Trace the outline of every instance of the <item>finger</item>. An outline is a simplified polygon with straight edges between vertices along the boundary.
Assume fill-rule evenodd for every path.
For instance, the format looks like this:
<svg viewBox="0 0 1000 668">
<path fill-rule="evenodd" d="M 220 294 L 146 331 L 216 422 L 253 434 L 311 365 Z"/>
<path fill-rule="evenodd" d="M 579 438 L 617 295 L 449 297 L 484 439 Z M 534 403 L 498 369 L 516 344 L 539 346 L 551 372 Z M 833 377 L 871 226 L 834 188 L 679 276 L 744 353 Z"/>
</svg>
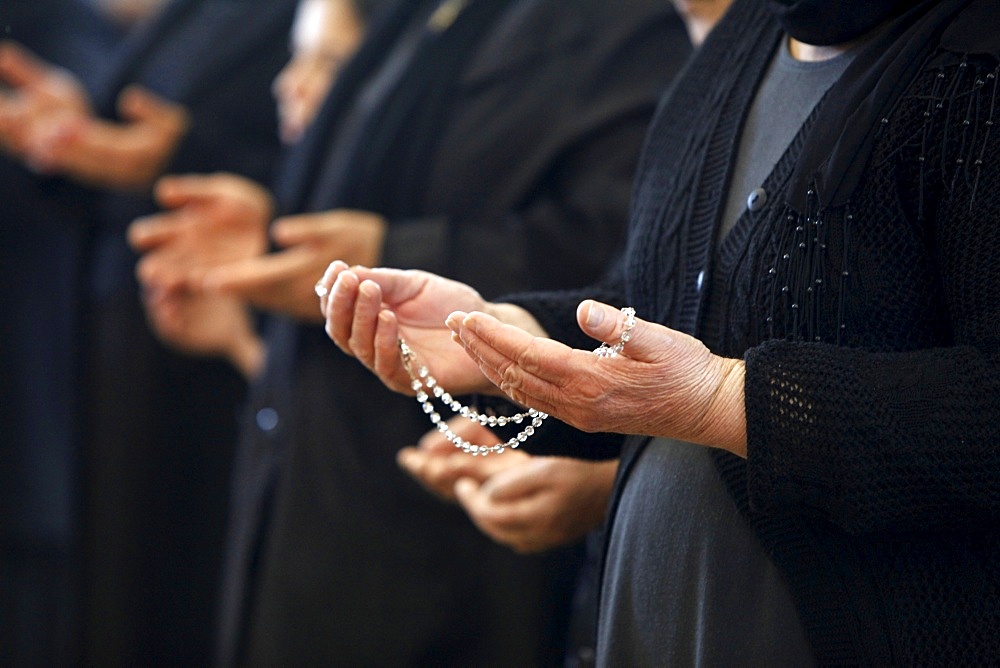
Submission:
<svg viewBox="0 0 1000 668">
<path fill-rule="evenodd" d="M 381 312 L 381 290 L 378 284 L 371 281 L 362 281 L 358 287 L 349 346 L 355 356 L 370 369 L 375 369 L 375 339 Z M 391 327 L 392 322 L 384 323 Z"/>
<path fill-rule="evenodd" d="M 293 251 L 271 253 L 226 264 L 215 267 L 205 274 L 203 285 L 205 290 L 221 292 L 236 296 L 253 303 L 255 294 L 280 286 L 292 278 L 313 267 L 312 255 Z"/>
<path fill-rule="evenodd" d="M 513 546 L 521 546 L 521 532 L 530 525 L 520 510 L 520 502 L 497 502 L 484 492 L 483 486 L 472 478 L 464 477 L 457 480 L 454 486 L 454 492 L 456 499 L 477 526 L 488 535 L 498 541 Z"/>
<path fill-rule="evenodd" d="M 619 340 L 624 324 L 624 317 L 620 317 L 620 310 L 607 304 L 592 300 L 584 300 L 577 306 L 577 317 L 578 323 L 583 331 L 596 340 L 611 344 L 615 343 Z"/>
<path fill-rule="evenodd" d="M 117 103 L 120 116 L 126 121 L 137 122 L 145 122 L 173 126 L 186 117 L 186 113 L 183 107 L 153 93 L 147 89 L 134 85 L 125 88 L 119 96 Z"/>
<path fill-rule="evenodd" d="M 461 318 L 459 334 L 463 341 L 478 357 L 491 366 L 503 370 L 508 364 L 514 364 L 528 374 L 550 382 L 557 381 L 573 370 L 580 361 L 576 351 L 561 343 L 554 340 L 535 336 L 516 326 L 505 324 L 485 313 L 473 312 Z M 449 322 L 454 319 L 449 315 Z"/>
<path fill-rule="evenodd" d="M 401 468 L 428 489 L 445 500 L 454 501 L 454 482 L 458 477 L 452 473 L 448 455 L 433 454 L 411 447 L 401 449 L 397 454 L 397 462 Z"/>
<path fill-rule="evenodd" d="M 182 217 L 175 214 L 156 214 L 139 218 L 133 221 L 127 229 L 127 239 L 131 247 L 138 252 L 144 252 L 174 241 L 181 235 L 183 227 L 187 221 Z"/>
<path fill-rule="evenodd" d="M 82 135 L 90 130 L 92 124 L 88 119 L 72 114 L 54 114 L 32 125 L 32 131 L 24 136 L 23 147 L 25 159 L 37 173 L 50 173 L 59 168 L 72 167 L 79 162 L 86 164 L 84 153 L 90 147 L 80 148 Z"/>
<path fill-rule="evenodd" d="M 481 484 L 486 483 L 497 474 L 497 467 L 494 462 L 500 457 L 474 457 L 460 451 L 456 451 L 453 446 L 451 455 L 441 459 L 447 460 L 448 468 L 448 473 L 454 481 L 463 478 L 470 478 Z M 502 466 L 499 470 L 503 470 Z"/>
<path fill-rule="evenodd" d="M 328 314 L 328 305 L 332 290 L 333 285 L 340 273 L 348 269 L 348 265 L 342 261 L 335 261 L 329 264 L 323 275 L 313 288 L 320 300 L 320 310 L 325 318 Z"/>
<path fill-rule="evenodd" d="M 6 40 L 0 43 L 0 77 L 9 85 L 16 88 L 21 87 L 40 80 L 46 76 L 50 69 L 44 62 L 27 49 L 12 41 Z"/>
<path fill-rule="evenodd" d="M 327 299 L 327 318 L 326 331 L 328 335 L 345 353 L 353 355 L 349 346 L 350 336 L 353 325 L 355 306 L 357 299 L 360 282 L 356 274 L 346 268 L 343 264 L 334 262 L 329 268 L 323 283 L 330 290 Z M 335 276 L 334 280 L 330 283 L 331 276 Z"/>
<path fill-rule="evenodd" d="M 435 456 L 439 456 L 443 453 L 430 453 L 416 446 L 407 446 L 399 450 L 396 455 L 397 463 L 405 469 L 409 473 L 416 476 L 425 462 L 431 457 Z"/>
<path fill-rule="evenodd" d="M 401 303 L 416 296 L 424 286 L 422 282 L 413 280 L 414 275 L 418 275 L 423 273 L 415 270 L 405 270 L 389 268 L 369 268 L 361 266 L 352 266 L 352 271 L 362 280 L 369 280 L 378 284 L 382 292 L 382 300 L 387 304 L 392 305 Z"/>
<path fill-rule="evenodd" d="M 444 434 L 441 430 L 435 428 L 428 431 L 418 440 L 416 447 L 423 451 L 433 453 L 451 453 L 455 451 L 455 446 Z M 458 431 L 462 428 L 462 423 L 466 423 L 471 425 L 471 421 L 461 418 L 453 418 L 448 421 L 448 426 L 454 433 L 458 433 L 467 440 L 470 438 Z"/>
<path fill-rule="evenodd" d="M 452 341 L 463 347 L 467 354 L 478 367 L 488 381 L 505 392 L 508 392 L 503 387 L 505 380 L 504 375 L 498 370 L 502 367 L 510 365 L 510 360 L 496 351 L 491 349 L 483 342 L 478 343 L 475 334 L 466 328 L 465 321 L 468 315 L 461 312 L 453 312 L 446 320 L 446 324 L 452 331 Z M 515 401 L 523 402 L 525 400 L 515 398 L 509 394 Z"/>
<path fill-rule="evenodd" d="M 545 476 L 541 475 L 542 468 L 533 465 L 541 460 L 533 459 L 517 467 L 500 471 L 490 477 L 482 486 L 480 492 L 487 495 L 493 502 L 508 502 L 529 497 L 537 493 L 547 482 Z"/>
<path fill-rule="evenodd" d="M 175 260 L 175 256 L 168 252 L 154 252 L 143 256 L 137 263 L 135 271 L 138 281 L 148 289 L 154 289 L 165 294 L 173 293 L 177 291 L 189 289 L 192 283 L 191 276 L 180 268 L 180 263 Z"/>
<path fill-rule="evenodd" d="M 627 319 L 620 309 L 594 300 L 585 300 L 578 306 L 577 313 L 578 323 L 582 331 L 599 341 L 613 345 L 621 341 L 622 333 L 625 329 Z M 632 359 L 642 361 L 653 361 L 659 357 L 665 347 L 670 345 L 672 338 L 666 329 L 636 317 L 628 335 L 623 354 Z"/>
<path fill-rule="evenodd" d="M 475 521 L 478 514 L 482 512 L 482 507 L 484 503 L 478 493 L 480 486 L 478 482 L 470 478 L 461 478 L 455 482 L 454 489 L 456 499 Z"/>
<path fill-rule="evenodd" d="M 123 127 L 104 121 L 75 116 L 62 118 L 47 131 L 29 151 L 29 157 L 36 165 L 67 172 L 88 183 L 102 187 L 112 187 L 117 183 L 116 178 L 125 172 L 121 160 L 124 132 Z"/>
<path fill-rule="evenodd" d="M 461 344 L 477 363 L 484 374 L 506 394 L 516 401 L 548 413 L 557 407 L 554 401 L 560 387 L 581 373 L 581 356 L 590 354 L 574 350 L 558 342 L 534 336 L 517 327 L 506 325 L 483 313 L 472 313 L 461 317 L 459 313 L 449 316 L 447 323 L 459 336 Z"/>
<path fill-rule="evenodd" d="M 186 175 L 169 175 L 159 178 L 155 184 L 154 193 L 157 203 L 166 208 L 176 208 L 189 203 L 211 199 L 219 195 L 219 190 L 216 182 L 212 176 L 190 174 Z"/>
<path fill-rule="evenodd" d="M 413 395 L 414 391 L 411 386 L 411 379 L 403 363 L 399 345 L 400 333 L 397 319 L 394 313 L 388 310 L 382 310 L 378 317 L 374 340 L 374 360 L 372 370 L 389 388 L 397 392 Z"/>
<path fill-rule="evenodd" d="M 286 247 L 309 243 L 318 240 L 326 240 L 327 227 L 323 223 L 327 214 L 304 214 L 306 215 L 287 216 L 276 220 L 271 225 L 270 232 L 272 239 L 280 245 Z"/>
</svg>

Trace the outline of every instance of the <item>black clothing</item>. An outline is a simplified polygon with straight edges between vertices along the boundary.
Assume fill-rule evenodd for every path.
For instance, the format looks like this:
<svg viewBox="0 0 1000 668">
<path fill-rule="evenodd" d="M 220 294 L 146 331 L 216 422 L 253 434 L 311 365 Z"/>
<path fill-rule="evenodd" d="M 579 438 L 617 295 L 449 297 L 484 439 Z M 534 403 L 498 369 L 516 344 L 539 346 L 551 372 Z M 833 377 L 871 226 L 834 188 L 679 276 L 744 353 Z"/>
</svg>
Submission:
<svg viewBox="0 0 1000 668">
<path fill-rule="evenodd" d="M 286 211 L 312 211 L 341 207 L 369 209 L 389 219 L 382 264 L 444 271 L 491 294 L 515 288 L 583 284 L 617 247 L 639 146 L 661 89 L 690 51 L 682 26 L 668 6 L 636 1 L 614 3 L 519 0 L 501 3 L 472 1 L 452 26 L 418 48 L 409 71 L 387 95 L 342 179 L 326 180 L 324 166 L 342 158 L 326 154 L 339 123 L 419 7 L 405 6 L 374 32 L 340 77 L 278 188 Z M 235 479 L 222 654 L 224 662 L 271 664 L 277 662 L 382 665 L 507 665 L 559 663 L 563 600 L 549 593 L 567 588 L 545 557 L 519 557 L 480 534 L 460 510 L 433 499 L 395 465 L 395 452 L 420 437 L 430 426 L 416 402 L 389 392 L 354 360 L 337 351 L 321 328 L 278 320 L 270 334 L 267 370 L 254 391 Z"/>
<path fill-rule="evenodd" d="M 827 0 L 767 0 L 787 35 L 808 44 L 815 45 L 832 45 L 843 44 L 862 36 L 901 12 L 911 4 L 909 0 L 840 0 L 834 3 Z"/>
<path fill-rule="evenodd" d="M 639 315 L 697 335 L 717 354 L 744 357 L 749 459 L 713 452 L 729 492 L 788 581 L 818 663 L 842 665 L 990 663 L 1000 652 L 996 598 L 1000 583 L 1000 501 L 995 484 L 1000 417 L 1000 261 L 999 192 L 1000 164 L 995 123 L 998 75 L 996 2 L 976 1 L 950 6 L 955 16 L 934 15 L 947 1 L 926 11 L 940 23 L 923 25 L 931 39 L 913 70 L 867 110 L 872 140 L 854 187 L 826 206 L 808 170 L 804 193 L 791 177 L 826 113 L 825 103 L 807 122 L 762 187 L 774 195 L 756 212 L 747 212 L 717 249 L 712 242 L 740 124 L 782 31 L 760 3 L 738 1 L 701 48 L 652 126 L 637 181 L 628 251 L 616 274 L 584 295 L 636 306 Z M 552 335 L 584 346 L 573 315 L 578 295 L 551 294 L 520 298 Z M 625 450 L 611 514 L 624 517 L 631 511 L 622 498 L 647 439 L 631 438 Z M 827 101 L 838 100 L 860 80 L 847 74 L 828 93 Z M 872 66 L 871 80 L 887 80 L 862 51 L 847 70 Z"/>
<path fill-rule="evenodd" d="M 135 218 L 159 210 L 148 195 L 105 192 L 95 195 L 88 260 L 86 313 L 85 436 L 85 505 L 88 659 L 130 663 L 206 663 L 211 655 L 216 590 L 223 552 L 228 485 L 245 387 L 244 379 L 224 361 L 196 359 L 170 350 L 156 339 L 147 326 L 134 273 L 135 255 L 126 244 L 125 229 Z M 140 25 L 128 39 L 94 100 L 96 109 L 114 119 L 116 98 L 126 85 L 137 84 L 186 107 L 191 117 L 190 129 L 167 166 L 166 173 L 234 172 L 255 180 L 268 180 L 281 149 L 271 83 L 288 59 L 287 43 L 298 0 L 174 0 L 152 21 Z"/>
<path fill-rule="evenodd" d="M 167 351 L 148 330 L 133 273 L 135 259 L 123 234 L 134 218 L 158 210 L 147 194 L 132 195 L 85 188 L 61 178 L 40 178 L 4 160 L 0 182 L 14 194 L 4 198 L 0 231 L 5 308 L 0 416 L 3 420 L 0 481 L 16 475 L 17 483 L 0 488 L 4 501 L 0 524 L 17 523 L 21 532 L 58 532 L 56 549 L 37 536 L 26 550 L 36 562 L 59 560 L 64 569 L 41 585 L 78 588 L 81 597 L 71 611 L 45 601 L 35 612 L 13 613 L 17 624 L 0 619 L 0 657 L 9 646 L 2 639 L 28 625 L 43 649 L 62 645 L 61 631 L 52 631 L 52 621 L 66 619 L 74 637 L 73 646 L 53 659 L 25 663 L 174 664 L 208 663 L 215 586 L 222 550 L 228 482 L 239 407 L 246 387 L 241 378 L 221 362 L 203 362 Z M 175 0 L 126 37 L 116 32 L 88 46 L 85 38 L 95 16 L 81 3 L 27 2 L 0 2 L 0 16 L 24 16 L 11 37 L 37 37 L 26 46 L 82 75 L 98 114 L 115 119 L 115 100 L 126 85 L 136 83 L 188 108 L 193 124 L 167 169 L 176 172 L 233 171 L 266 180 L 280 148 L 270 83 L 288 58 L 287 43 L 297 0 Z M 17 566 L 18 589 L 30 590 L 23 565 Z M 7 468 L 8 452 L 20 462 Z M 5 504 L 8 493 L 16 497 L 16 505 Z"/>
<path fill-rule="evenodd" d="M 79 362 L 75 339 L 80 316 L 76 310 L 85 228 L 77 222 L 87 202 L 78 189 L 57 178 L 42 178 L 5 155 L 0 156 L 0 341 L 0 665 L 67 665 L 79 656 L 81 611 L 78 498 L 77 395 L 74 384 Z M 75 0 L 39 0 L 30 2 L 0 2 L 0 30 L 3 38 L 16 41 L 48 61 L 71 70 L 87 89 L 94 90 L 123 35 L 83 2 Z"/>
<path fill-rule="evenodd" d="M 813 664 L 812 653 L 783 573 L 775 566 L 727 490 L 708 448 L 668 439 L 654 439 L 637 456 L 637 463 L 622 493 L 621 504 L 629 509 L 615 518 L 608 540 L 604 582 L 601 594 L 598 647 L 602 665 L 643 666 L 792 666 L 804 668 Z"/>
<path fill-rule="evenodd" d="M 601 614 L 602 654 L 624 665 L 647 665 L 655 657 L 666 665 L 777 665 L 804 666 L 812 664 L 811 651 L 785 581 L 727 491 L 711 452 L 706 448 L 669 439 L 654 439 L 638 457 L 658 460 L 634 467 L 621 502 L 630 509 L 618 517 L 608 540 L 605 592 Z M 744 123 L 717 238 L 722 240 L 747 208 L 752 212 L 766 204 L 767 192 L 760 187 L 812 110 L 851 60 L 852 52 L 819 62 L 796 62 L 783 41 L 762 80 Z M 665 508 L 659 501 L 660 495 L 671 499 Z"/>
</svg>

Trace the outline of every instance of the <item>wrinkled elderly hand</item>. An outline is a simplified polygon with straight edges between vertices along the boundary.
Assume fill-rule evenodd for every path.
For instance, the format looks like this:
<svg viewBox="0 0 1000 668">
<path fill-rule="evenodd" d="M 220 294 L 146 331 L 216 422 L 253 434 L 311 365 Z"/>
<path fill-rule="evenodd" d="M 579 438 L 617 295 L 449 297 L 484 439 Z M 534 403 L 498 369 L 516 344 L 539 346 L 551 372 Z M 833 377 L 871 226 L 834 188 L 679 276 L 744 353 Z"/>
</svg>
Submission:
<svg viewBox="0 0 1000 668">
<path fill-rule="evenodd" d="M 28 152 L 35 139 L 53 125 L 91 116 L 91 105 L 84 88 L 70 72 L 44 62 L 22 46 L 10 41 L 2 41 L 0 45 L 0 81 L 10 88 L 0 94 L 0 149 L 32 166 Z"/>
<path fill-rule="evenodd" d="M 146 288 L 169 291 L 184 289 L 196 292 L 202 291 L 206 276 L 218 267 L 266 253 L 268 244 L 267 229 L 274 207 L 271 195 L 265 188 L 244 177 L 226 173 L 207 175 L 170 176 L 160 179 L 155 190 L 156 197 L 166 211 L 136 220 L 128 229 L 128 237 L 132 247 L 143 255 L 137 266 L 137 277 Z"/>
<path fill-rule="evenodd" d="M 521 553 L 539 552 L 576 542 L 603 522 L 617 467 L 617 461 L 593 462 L 555 457 L 536 457 L 519 450 L 508 450 L 501 455 L 474 457 L 459 451 L 436 430 L 425 436 L 416 448 L 406 448 L 398 454 L 401 466 L 428 488 L 443 498 L 458 501 L 479 529 L 495 540 Z M 467 440 L 481 444 L 497 442 L 485 428 L 460 417 L 449 421 L 450 428 Z"/>
<path fill-rule="evenodd" d="M 277 220 L 271 227 L 271 238 L 285 250 L 219 266 L 205 275 L 205 288 L 241 298 L 259 309 L 280 313 L 305 321 L 322 322 L 322 315 L 316 304 L 315 286 L 332 259 L 338 258 L 353 264 L 373 264 L 380 258 L 386 223 L 382 217 L 371 212 L 351 210 L 336 210 L 319 213 L 291 216 Z"/>
<path fill-rule="evenodd" d="M 443 322 L 452 309 L 485 309 L 491 306 L 470 286 L 421 271 L 413 270 L 350 268 L 345 262 L 337 261 L 330 265 L 317 287 L 325 295 L 319 299 L 321 310 L 326 318 L 326 331 L 334 342 L 345 352 L 356 357 L 392 390 L 413 395 L 409 377 L 401 361 L 398 340 L 403 337 L 414 351 L 420 363 L 426 365 L 441 384 L 451 392 L 460 394 L 481 391 L 495 391 L 467 356 L 451 340 L 451 333 Z"/>
<path fill-rule="evenodd" d="M 623 355 L 605 358 L 546 339 L 505 324 L 486 313 L 457 313 L 450 314 L 447 324 L 486 377 L 514 401 L 555 416 L 582 430 L 668 437 L 723 448 L 741 456 L 746 456 L 746 433 L 743 386 L 745 369 L 743 361 L 715 356 L 698 340 L 685 334 L 637 318 Z M 587 300 L 578 307 L 578 322 L 583 331 L 600 342 L 617 343 L 625 320 L 614 307 Z"/>
</svg>

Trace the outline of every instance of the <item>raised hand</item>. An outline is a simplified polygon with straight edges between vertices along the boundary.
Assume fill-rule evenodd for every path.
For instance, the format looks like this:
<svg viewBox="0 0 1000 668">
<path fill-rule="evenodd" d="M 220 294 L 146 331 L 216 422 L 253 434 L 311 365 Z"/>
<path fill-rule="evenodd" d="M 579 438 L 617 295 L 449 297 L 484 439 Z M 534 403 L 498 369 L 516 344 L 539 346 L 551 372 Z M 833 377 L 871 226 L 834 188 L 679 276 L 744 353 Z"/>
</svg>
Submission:
<svg viewBox="0 0 1000 668">
<path fill-rule="evenodd" d="M 221 266 L 262 255 L 268 249 L 267 227 L 272 217 L 273 201 L 268 191 L 252 181 L 234 174 L 218 173 L 209 175 L 169 176 L 160 179 L 154 191 L 158 200 L 166 211 L 137 220 L 129 227 L 128 237 L 132 247 L 144 255 L 136 268 L 139 279 L 148 289 L 202 291 L 206 275 Z"/>
<path fill-rule="evenodd" d="M 602 358 L 588 351 L 576 350 L 503 323 L 487 313 L 454 313 L 449 316 L 447 324 L 486 377 L 514 401 L 549 413 L 582 430 L 670 437 L 725 449 L 745 457 L 746 437 L 743 385 L 745 367 L 742 361 L 715 356 L 698 340 L 683 333 L 638 319 L 622 355 Z M 615 343 L 621 335 L 625 319 L 614 307 L 587 300 L 578 309 L 578 322 L 582 330 L 599 341 Z"/>
<path fill-rule="evenodd" d="M 385 220 L 375 213 L 352 210 L 337 210 L 287 217 L 274 221 L 270 231 L 272 239 L 285 250 L 217 266 L 205 275 L 204 285 L 207 290 L 220 292 L 240 298 L 259 309 L 282 313 L 304 321 L 322 322 L 322 315 L 316 304 L 315 285 L 332 259 L 338 258 L 353 264 L 373 264 L 379 259 L 386 225 Z"/>
<path fill-rule="evenodd" d="M 404 339 L 422 364 L 426 365 L 441 384 L 453 393 L 495 392 L 495 388 L 486 381 L 476 366 L 451 339 L 451 332 L 443 322 L 453 309 L 488 309 L 504 319 L 540 333 L 541 329 L 528 314 L 513 306 L 487 303 L 472 287 L 426 272 L 414 270 L 352 268 L 342 261 L 332 263 L 316 287 L 321 296 L 320 307 L 326 318 L 326 331 L 334 342 L 345 352 L 356 357 L 390 388 L 403 393 L 412 394 L 409 376 L 400 359 L 399 338 Z"/>
<path fill-rule="evenodd" d="M 119 190 L 142 191 L 148 189 L 163 172 L 190 126 L 187 110 L 140 87 L 133 86 L 124 90 L 118 98 L 118 108 L 122 122 L 107 121 L 91 115 L 65 114 L 50 116 L 47 121 L 34 124 L 34 130 L 24 143 L 25 158 L 37 171 L 61 174 L 90 186 Z"/>
</svg>

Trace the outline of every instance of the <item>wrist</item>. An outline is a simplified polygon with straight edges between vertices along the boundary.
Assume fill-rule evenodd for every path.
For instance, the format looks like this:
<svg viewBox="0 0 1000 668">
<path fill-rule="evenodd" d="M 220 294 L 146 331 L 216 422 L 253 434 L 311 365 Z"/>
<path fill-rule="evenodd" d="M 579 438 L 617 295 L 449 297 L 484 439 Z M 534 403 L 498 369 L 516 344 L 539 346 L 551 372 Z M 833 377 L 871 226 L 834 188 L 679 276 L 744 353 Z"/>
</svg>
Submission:
<svg viewBox="0 0 1000 668">
<path fill-rule="evenodd" d="M 266 347 L 262 339 L 253 332 L 249 332 L 242 336 L 238 337 L 229 351 L 227 357 L 232 365 L 242 374 L 247 381 L 251 381 L 259 375 L 263 368 L 266 357 Z"/>
<path fill-rule="evenodd" d="M 717 360 L 719 364 L 719 379 L 698 430 L 697 442 L 726 450 L 743 458 L 747 455 L 746 419 L 744 383 L 746 369 L 744 360 L 719 357 Z"/>
</svg>

